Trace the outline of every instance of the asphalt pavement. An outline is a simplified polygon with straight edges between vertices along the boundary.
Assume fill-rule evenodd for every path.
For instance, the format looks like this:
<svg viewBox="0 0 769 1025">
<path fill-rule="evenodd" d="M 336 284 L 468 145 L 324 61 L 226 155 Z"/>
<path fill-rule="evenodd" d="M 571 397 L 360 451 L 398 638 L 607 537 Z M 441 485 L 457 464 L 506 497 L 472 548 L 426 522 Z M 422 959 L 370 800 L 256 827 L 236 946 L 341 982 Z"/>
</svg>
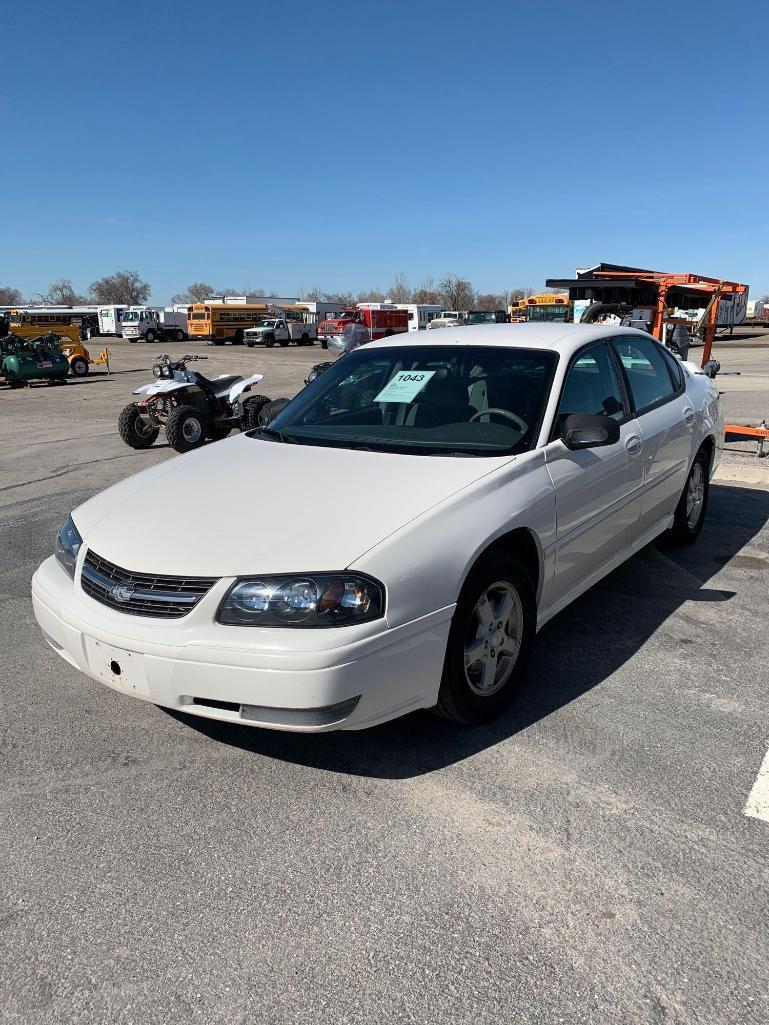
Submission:
<svg viewBox="0 0 769 1025">
<path fill-rule="evenodd" d="M 0 392 L 0 608 L 2 612 L 0 807 L 0 1018 L 3 1023 L 229 1023 L 376 1025 L 380 1023 L 762 1025 L 769 1019 L 768 823 L 742 813 L 769 743 L 767 612 L 769 488 L 755 457 L 735 451 L 730 482 L 713 485 L 708 520 L 698 543 L 686 551 L 651 545 L 558 616 L 541 632 L 523 701 L 499 723 L 468 731 L 422 713 L 365 732 L 306 736 L 264 731 L 183 717 L 107 690 L 73 670 L 46 646 L 32 617 L 28 582 L 68 511 L 98 490 L 173 453 L 161 445 L 141 454 L 126 449 L 115 432 L 116 413 L 147 375 L 153 349 L 112 342 L 114 372 L 66 385 Z M 294 393 L 321 349 L 227 349 L 208 349 L 210 373 L 260 369 L 268 396 Z M 766 352 L 733 346 L 729 360 L 746 375 L 724 379 L 725 403 L 760 419 Z M 326 498 L 315 514 L 319 541 L 335 526 Z M 266 496 L 254 528 L 270 530 L 271 496 Z"/>
</svg>

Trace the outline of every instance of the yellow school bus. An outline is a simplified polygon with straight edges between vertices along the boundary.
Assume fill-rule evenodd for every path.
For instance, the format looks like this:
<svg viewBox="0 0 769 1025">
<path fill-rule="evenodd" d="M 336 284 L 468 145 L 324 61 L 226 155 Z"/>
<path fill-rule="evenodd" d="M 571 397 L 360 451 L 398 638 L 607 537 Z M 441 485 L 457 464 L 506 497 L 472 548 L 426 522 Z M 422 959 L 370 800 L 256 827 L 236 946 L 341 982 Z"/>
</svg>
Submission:
<svg viewBox="0 0 769 1025">
<path fill-rule="evenodd" d="M 240 304 L 197 303 L 188 307 L 188 333 L 191 338 L 205 340 L 214 345 L 222 345 L 227 341 L 237 344 L 243 344 L 244 338 L 243 333 L 246 329 L 258 326 L 269 314 L 269 307 L 265 304 Z"/>
<path fill-rule="evenodd" d="M 528 297 L 511 303 L 509 310 L 511 322 L 530 322 L 534 321 L 557 322 L 565 322 L 570 319 L 572 311 L 568 294 L 560 294 L 546 293 Z"/>
<path fill-rule="evenodd" d="M 34 338 L 50 333 L 69 339 L 73 343 L 79 343 L 81 319 L 75 315 L 57 312 L 33 312 L 12 310 L 9 315 L 9 328 L 12 333 L 22 338 Z"/>
</svg>

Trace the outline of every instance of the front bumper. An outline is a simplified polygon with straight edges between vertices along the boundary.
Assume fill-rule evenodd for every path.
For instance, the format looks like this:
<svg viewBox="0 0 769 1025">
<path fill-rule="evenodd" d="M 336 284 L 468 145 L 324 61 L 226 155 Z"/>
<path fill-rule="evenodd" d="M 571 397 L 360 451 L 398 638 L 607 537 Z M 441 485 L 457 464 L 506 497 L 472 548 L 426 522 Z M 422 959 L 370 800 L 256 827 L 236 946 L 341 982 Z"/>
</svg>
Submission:
<svg viewBox="0 0 769 1025">
<path fill-rule="evenodd" d="M 32 579 L 32 600 L 36 618 L 50 646 L 76 669 L 113 689 L 159 705 L 208 718 L 300 732 L 321 732 L 337 729 L 362 729 L 436 703 L 453 605 L 393 629 L 384 620 L 336 630 L 267 629 L 224 626 L 214 621 L 218 604 L 234 578 L 221 578 L 189 615 L 177 620 L 159 620 L 117 613 L 88 597 L 79 586 L 81 551 L 74 583 L 52 556 L 41 565 Z"/>
</svg>

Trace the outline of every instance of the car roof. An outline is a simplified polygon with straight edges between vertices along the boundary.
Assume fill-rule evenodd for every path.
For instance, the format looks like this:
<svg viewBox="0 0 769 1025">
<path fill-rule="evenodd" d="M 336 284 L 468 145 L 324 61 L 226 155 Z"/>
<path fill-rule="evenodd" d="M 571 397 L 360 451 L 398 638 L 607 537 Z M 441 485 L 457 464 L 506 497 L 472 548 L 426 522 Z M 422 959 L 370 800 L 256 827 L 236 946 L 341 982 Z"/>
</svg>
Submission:
<svg viewBox="0 0 769 1025">
<path fill-rule="evenodd" d="M 647 332 L 632 328 L 623 328 L 613 325 L 554 323 L 522 323 L 518 324 L 490 324 L 473 326 L 467 325 L 442 328 L 430 332 L 426 335 L 420 331 L 417 339 L 412 338 L 414 333 L 394 335 L 367 343 L 365 348 L 430 345 L 497 346 L 537 349 L 551 349 L 568 356 L 589 342 L 620 335 L 651 337 Z"/>
</svg>

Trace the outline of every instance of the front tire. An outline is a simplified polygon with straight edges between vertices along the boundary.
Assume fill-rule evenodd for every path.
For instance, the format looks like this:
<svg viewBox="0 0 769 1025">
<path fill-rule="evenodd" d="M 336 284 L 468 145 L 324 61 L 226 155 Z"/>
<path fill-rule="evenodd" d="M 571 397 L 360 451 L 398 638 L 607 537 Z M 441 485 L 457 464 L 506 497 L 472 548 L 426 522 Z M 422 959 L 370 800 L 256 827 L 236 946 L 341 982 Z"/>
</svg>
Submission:
<svg viewBox="0 0 769 1025">
<path fill-rule="evenodd" d="M 536 619 L 536 600 L 531 580 L 523 565 L 516 559 L 503 554 L 489 553 L 480 560 L 470 573 L 462 589 L 452 621 L 437 704 L 434 711 L 455 722 L 466 725 L 477 725 L 495 718 L 509 706 L 518 693 L 534 643 Z"/>
<path fill-rule="evenodd" d="M 175 333 L 175 340 L 178 342 L 183 342 L 185 339 L 185 333 L 181 330 L 177 330 Z"/>
<path fill-rule="evenodd" d="M 193 406 L 181 406 L 172 412 L 167 421 L 166 432 L 168 442 L 177 452 L 184 453 L 200 447 L 205 443 L 207 434 L 206 425 L 201 414 Z"/>
<path fill-rule="evenodd" d="M 709 481 L 710 461 L 708 453 L 700 449 L 692 465 L 674 516 L 674 523 L 669 533 L 673 542 L 682 545 L 694 544 L 702 529 L 707 511 L 709 495 Z"/>
<path fill-rule="evenodd" d="M 119 434 L 126 445 L 136 450 L 147 449 L 153 445 L 159 435 L 159 428 L 153 425 L 143 417 L 135 403 L 131 403 L 122 410 L 119 416 L 118 423 Z"/>
<path fill-rule="evenodd" d="M 145 342 L 150 343 L 154 342 L 156 339 L 156 333 L 152 330 L 148 330 L 144 337 Z"/>
</svg>

